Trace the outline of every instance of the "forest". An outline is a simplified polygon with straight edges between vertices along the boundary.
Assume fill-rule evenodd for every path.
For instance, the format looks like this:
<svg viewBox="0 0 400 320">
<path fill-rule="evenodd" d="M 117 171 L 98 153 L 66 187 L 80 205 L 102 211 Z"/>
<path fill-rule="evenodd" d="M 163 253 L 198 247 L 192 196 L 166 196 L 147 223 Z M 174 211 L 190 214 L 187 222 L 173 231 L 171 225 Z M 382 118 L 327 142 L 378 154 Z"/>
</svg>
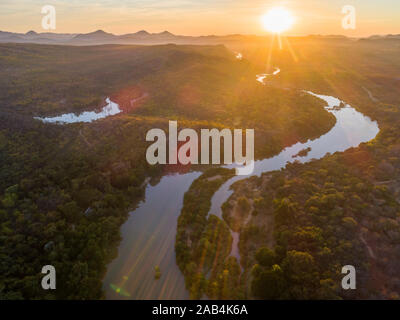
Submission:
<svg viewBox="0 0 400 320">
<path fill-rule="evenodd" d="M 400 82 L 397 76 L 400 69 L 398 42 L 361 40 L 357 42 L 344 41 L 307 46 L 302 42 L 293 43 L 293 50 L 304 57 L 293 63 L 292 57 L 279 55 L 279 64 L 284 72 L 282 76 L 269 80 L 268 85 L 274 87 L 290 86 L 294 89 L 300 87 L 340 97 L 379 123 L 380 131 L 376 139 L 341 153 L 328 155 L 322 159 L 303 164 L 296 162 L 279 171 L 272 172 L 237 182 L 232 187 L 234 192 L 223 206 L 223 221 L 233 230 L 240 233 L 239 247 L 241 272 L 239 267 L 231 268 L 227 265 L 237 261 L 231 257 L 225 259 L 226 267 L 221 273 L 229 282 L 230 289 L 225 296 L 199 290 L 199 294 L 205 294 L 210 298 L 289 300 L 354 299 L 400 299 L 399 265 L 400 255 L 399 149 L 400 98 L 395 94 L 400 88 Z M 354 265 L 357 269 L 357 291 L 345 291 L 341 286 L 343 265 Z M 264 55 L 257 51 L 247 51 L 248 56 L 252 54 L 254 63 Z M 213 281 L 206 276 L 212 272 L 202 272 L 206 285 Z M 233 241 L 225 241 L 227 248 L 231 247 Z M 303 156 L 310 150 L 305 149 Z"/>
<path fill-rule="evenodd" d="M 147 131 L 153 128 L 168 129 L 168 121 L 172 119 L 189 128 L 217 128 L 256 125 L 259 130 L 259 156 L 275 152 L 300 136 L 304 139 L 311 135 L 317 136 L 331 127 L 335 120 L 316 106 L 320 105 L 319 100 L 296 93 L 282 95 L 279 89 L 262 90 L 254 81 L 251 63 L 238 61 L 232 52 L 222 46 L 109 46 L 77 47 L 24 44 L 0 44 L 0 298 L 5 299 L 99 299 L 104 297 L 101 281 L 107 265 L 115 256 L 120 237 L 119 230 L 129 212 L 143 197 L 145 178 L 166 175 L 171 168 L 149 166 L 145 159 Z M 97 110 L 103 106 L 106 96 L 120 104 L 123 114 L 86 124 L 55 125 L 42 123 L 33 118 L 58 115 L 64 113 Z M 56 293 L 40 290 L 41 267 L 51 262 L 57 269 L 59 286 Z M 309 127 L 306 122 L 311 116 L 322 120 L 319 126 Z M 145 94 L 145 98 L 132 106 L 129 102 Z M 252 115 L 243 108 L 251 105 Z M 266 105 L 264 99 L 275 102 Z M 305 108 L 297 108 L 300 101 Z M 256 122 L 262 116 L 266 121 Z"/>
<path fill-rule="evenodd" d="M 183 210 L 177 224 L 176 248 L 177 264 L 183 273 L 191 298 L 236 299 L 312 299 L 399 298 L 400 284 L 397 274 L 400 249 L 398 176 L 400 167 L 398 73 L 400 66 L 399 44 L 385 41 L 321 41 L 317 39 L 294 39 L 292 45 L 298 61 L 287 52 L 274 52 L 274 63 L 282 69 L 282 74 L 264 86 L 255 81 L 255 75 L 264 71 L 268 47 L 241 47 L 245 59 L 238 61 L 231 50 L 224 46 L 129 46 L 113 45 L 82 47 L 23 44 L 0 44 L 0 299 L 104 299 L 102 281 L 107 265 L 116 255 L 121 238 L 120 229 L 130 210 L 143 200 L 146 178 L 159 178 L 163 175 L 180 172 L 180 168 L 147 165 L 145 156 L 148 144 L 145 140 L 146 132 L 154 127 L 167 131 L 169 119 L 179 121 L 180 126 L 188 128 L 255 128 L 256 159 L 270 157 L 296 142 L 315 138 L 329 131 L 335 124 L 335 118 L 324 110 L 322 101 L 302 92 L 307 90 L 336 95 L 379 123 L 381 131 L 375 140 L 352 150 L 303 165 L 296 163 L 279 172 L 245 180 L 234 185 L 234 193 L 224 206 L 222 220 L 212 214 L 207 217 L 213 193 L 234 174 L 230 169 L 189 167 L 185 169 L 205 171 L 185 194 Z M 41 123 L 33 118 L 67 113 L 97 110 L 103 106 L 106 96 L 121 105 L 123 113 L 93 123 L 61 125 Z M 338 267 L 345 263 L 359 265 L 361 290 L 356 296 L 341 291 L 337 284 L 341 275 Z M 41 269 L 46 263 L 56 266 L 58 289 L 54 292 L 40 290 Z M 228 226 L 240 233 L 239 245 L 241 261 L 228 257 L 232 244 Z M 146 97 L 133 105 L 129 102 L 144 95 Z M 232 207 L 237 208 L 237 215 L 230 215 Z"/>
</svg>

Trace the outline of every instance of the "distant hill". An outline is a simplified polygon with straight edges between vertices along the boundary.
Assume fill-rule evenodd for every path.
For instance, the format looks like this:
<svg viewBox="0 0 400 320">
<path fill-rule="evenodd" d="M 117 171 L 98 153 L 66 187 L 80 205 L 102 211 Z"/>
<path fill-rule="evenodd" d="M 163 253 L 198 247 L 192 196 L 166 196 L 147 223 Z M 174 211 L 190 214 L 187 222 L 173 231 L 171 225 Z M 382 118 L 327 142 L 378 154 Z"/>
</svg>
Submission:
<svg viewBox="0 0 400 320">
<path fill-rule="evenodd" d="M 159 33 L 150 33 L 144 30 L 139 31 L 134 33 L 130 33 L 122 35 L 116 35 L 100 30 L 94 32 L 82 34 L 62 34 L 46 32 L 47 33 L 38 33 L 34 31 L 30 31 L 25 34 L 21 33 L 4 32 L 0 31 L 0 43 L 3 42 L 29 43 L 75 45 L 90 45 L 113 44 L 142 44 L 146 45 L 161 44 L 195 44 L 204 45 L 227 44 L 238 42 L 255 42 L 264 41 L 270 37 L 269 35 L 263 36 L 234 34 L 222 36 L 211 35 L 201 36 L 190 36 L 176 35 L 168 31 L 164 31 Z M 290 37 L 293 38 L 328 39 L 334 39 L 338 40 L 343 39 L 348 39 L 344 36 L 331 36 L 314 35 L 303 37 Z"/>
<path fill-rule="evenodd" d="M 60 34 L 47 32 L 43 33 L 38 33 L 32 30 L 26 33 L 18 33 L 6 32 L 0 31 L 0 43 L 14 42 L 17 43 L 37 43 L 58 44 L 64 44 L 74 38 L 77 34 Z"/>
<path fill-rule="evenodd" d="M 112 42 L 118 39 L 118 36 L 116 36 L 110 33 L 108 33 L 102 30 L 98 30 L 96 31 L 91 33 L 85 34 L 79 34 L 75 36 L 75 37 L 71 39 L 71 42 L 76 42 L 93 43 L 91 42 L 99 43 L 103 43 Z"/>
<path fill-rule="evenodd" d="M 374 35 L 364 39 L 362 40 L 400 40 L 400 34 L 394 34 L 396 35 L 390 34 L 386 35 Z"/>
<path fill-rule="evenodd" d="M 159 33 L 150 33 L 144 29 L 137 32 L 120 35 L 116 35 L 102 30 L 98 30 L 90 33 L 72 34 L 64 34 L 47 32 L 39 33 L 32 30 L 26 33 L 17 33 L 0 31 L 0 43 L 27 43 L 50 44 L 75 45 L 91 45 L 114 44 L 132 44 L 147 45 L 170 44 L 179 44 L 186 45 L 190 44 L 201 45 L 232 44 L 240 42 L 260 42 L 265 41 L 270 38 L 270 35 L 263 36 L 234 34 L 219 36 L 214 35 L 196 36 L 192 36 L 176 35 L 168 31 L 164 31 Z M 289 38 L 293 40 L 300 39 L 318 40 L 339 41 L 346 41 L 351 38 L 341 35 L 323 35 L 315 34 L 304 36 L 290 36 Z M 391 34 L 387 35 L 374 35 L 369 37 L 358 39 L 363 41 L 380 40 L 400 40 L 400 34 Z"/>
<path fill-rule="evenodd" d="M 34 31 L 30 31 L 25 34 L 28 36 L 36 36 L 39 34 Z"/>
</svg>

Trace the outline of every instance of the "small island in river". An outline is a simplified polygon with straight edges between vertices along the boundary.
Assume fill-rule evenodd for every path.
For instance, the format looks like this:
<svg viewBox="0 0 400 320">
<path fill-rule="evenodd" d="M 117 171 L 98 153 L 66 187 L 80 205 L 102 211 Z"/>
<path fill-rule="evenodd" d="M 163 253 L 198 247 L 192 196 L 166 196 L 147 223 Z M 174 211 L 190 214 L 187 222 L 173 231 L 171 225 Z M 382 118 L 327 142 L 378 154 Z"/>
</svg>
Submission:
<svg viewBox="0 0 400 320">
<path fill-rule="evenodd" d="M 302 150 L 298 153 L 292 156 L 292 158 L 301 157 L 306 157 L 311 150 L 312 150 L 311 147 L 309 147 L 307 148 Z"/>
</svg>

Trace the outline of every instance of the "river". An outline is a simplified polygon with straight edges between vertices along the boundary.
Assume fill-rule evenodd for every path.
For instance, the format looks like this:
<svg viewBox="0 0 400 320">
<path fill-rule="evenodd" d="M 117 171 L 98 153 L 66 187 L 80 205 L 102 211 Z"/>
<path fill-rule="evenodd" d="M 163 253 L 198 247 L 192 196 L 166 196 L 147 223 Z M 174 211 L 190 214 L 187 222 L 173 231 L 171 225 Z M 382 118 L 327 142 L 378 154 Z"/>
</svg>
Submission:
<svg viewBox="0 0 400 320">
<path fill-rule="evenodd" d="M 183 198 L 193 181 L 200 176 L 201 172 L 192 172 L 181 175 L 177 174 L 164 176 L 156 186 L 147 185 L 144 201 L 140 203 L 137 209 L 131 212 L 127 221 L 122 227 L 121 233 L 123 238 L 118 250 L 118 257 L 110 263 L 103 284 L 107 299 L 188 299 L 188 294 L 184 284 L 184 278 L 176 264 L 174 248 L 177 222 L 183 203 Z M 334 115 L 337 121 L 334 127 L 327 133 L 314 140 L 310 140 L 305 143 L 298 143 L 286 148 L 276 156 L 255 162 L 255 168 L 253 175 L 259 176 L 263 173 L 281 169 L 289 162 L 299 161 L 303 163 L 324 157 L 328 153 L 341 152 L 375 138 L 379 131 L 378 124 L 335 97 L 320 95 L 310 92 L 306 92 L 321 99 L 326 102 L 326 110 Z M 222 216 L 221 205 L 232 195 L 231 185 L 237 181 L 248 178 L 244 176 L 236 176 L 225 183 L 213 196 L 210 212 L 220 217 Z M 240 261 L 238 246 L 239 234 L 232 232 L 233 242 L 231 255 L 236 257 Z M 159 266 L 161 271 L 161 279 L 155 280 L 155 266 Z M 301 151 L 309 147 L 307 156 L 296 156 Z"/>
<path fill-rule="evenodd" d="M 43 117 L 34 117 L 34 119 L 39 120 L 46 123 L 65 124 L 78 123 L 89 123 L 97 120 L 102 119 L 118 114 L 122 112 L 118 104 L 110 100 L 110 98 L 106 98 L 106 105 L 102 108 L 100 112 L 90 111 L 86 111 L 79 114 L 71 113 L 63 114 L 59 116 L 41 118 Z"/>
</svg>

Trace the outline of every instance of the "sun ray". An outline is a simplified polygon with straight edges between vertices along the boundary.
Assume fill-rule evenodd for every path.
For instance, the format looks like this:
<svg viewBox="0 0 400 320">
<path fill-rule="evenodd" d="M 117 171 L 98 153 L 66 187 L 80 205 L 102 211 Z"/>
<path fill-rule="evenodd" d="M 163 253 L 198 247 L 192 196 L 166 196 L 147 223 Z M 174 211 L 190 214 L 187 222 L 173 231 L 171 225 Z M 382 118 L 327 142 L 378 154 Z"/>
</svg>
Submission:
<svg viewBox="0 0 400 320">
<path fill-rule="evenodd" d="M 297 63 L 298 62 L 298 58 L 295 52 L 294 51 L 292 46 L 288 38 L 287 37 L 283 37 L 284 40 L 287 45 L 288 48 L 294 61 Z"/>
<path fill-rule="evenodd" d="M 267 67 L 266 72 L 270 72 L 269 71 L 271 67 L 272 54 L 273 50 L 274 42 L 275 38 L 275 34 L 273 34 L 271 40 L 271 42 L 269 50 L 268 58 L 267 63 Z"/>
<path fill-rule="evenodd" d="M 281 35 L 279 32 L 277 35 L 279 45 L 279 49 L 282 50 L 283 49 L 282 44 Z"/>
</svg>

